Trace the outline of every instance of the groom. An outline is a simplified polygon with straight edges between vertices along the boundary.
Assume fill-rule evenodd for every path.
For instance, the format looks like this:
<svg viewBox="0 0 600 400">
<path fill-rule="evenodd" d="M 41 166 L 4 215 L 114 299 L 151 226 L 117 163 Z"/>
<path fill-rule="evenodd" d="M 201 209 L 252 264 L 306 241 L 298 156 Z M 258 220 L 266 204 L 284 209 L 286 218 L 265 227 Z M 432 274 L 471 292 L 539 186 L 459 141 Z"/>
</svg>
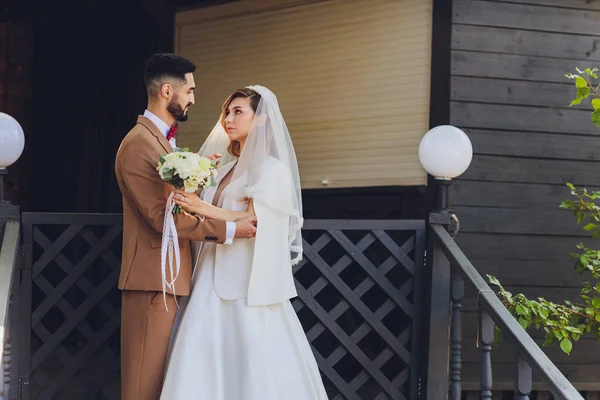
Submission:
<svg viewBox="0 0 600 400">
<path fill-rule="evenodd" d="M 122 400 L 159 400 L 168 348 L 177 308 L 172 290 L 168 290 L 166 301 L 170 311 L 166 312 L 162 291 L 161 262 L 161 237 L 166 200 L 173 188 L 162 181 L 156 169 L 159 159 L 163 154 L 172 152 L 177 131 L 177 122 L 187 121 L 189 108 L 194 104 L 194 77 L 195 65 L 187 59 L 171 54 L 155 54 L 146 63 L 145 80 L 148 96 L 148 107 L 122 142 L 116 156 L 115 170 L 123 201 L 123 245 L 121 271 L 118 286 L 122 292 L 121 360 L 122 382 Z M 233 238 L 252 238 L 256 231 L 254 217 L 235 222 L 228 222 L 204 219 L 185 213 L 174 215 L 181 253 L 181 269 L 175 285 L 175 293 L 179 296 L 190 295 L 193 263 L 191 257 L 190 240 L 231 244 Z"/>
</svg>

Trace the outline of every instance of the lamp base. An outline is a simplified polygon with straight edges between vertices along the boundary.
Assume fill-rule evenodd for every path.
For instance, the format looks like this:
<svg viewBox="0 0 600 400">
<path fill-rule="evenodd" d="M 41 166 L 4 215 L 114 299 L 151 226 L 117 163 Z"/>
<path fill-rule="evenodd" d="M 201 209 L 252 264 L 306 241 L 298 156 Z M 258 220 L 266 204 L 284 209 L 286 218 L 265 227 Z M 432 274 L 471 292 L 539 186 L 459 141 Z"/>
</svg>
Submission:
<svg viewBox="0 0 600 400">
<path fill-rule="evenodd" d="M 5 168 L 0 168 L 0 202 L 3 202 L 4 200 L 4 179 L 3 177 L 8 174 L 8 170 Z"/>
</svg>

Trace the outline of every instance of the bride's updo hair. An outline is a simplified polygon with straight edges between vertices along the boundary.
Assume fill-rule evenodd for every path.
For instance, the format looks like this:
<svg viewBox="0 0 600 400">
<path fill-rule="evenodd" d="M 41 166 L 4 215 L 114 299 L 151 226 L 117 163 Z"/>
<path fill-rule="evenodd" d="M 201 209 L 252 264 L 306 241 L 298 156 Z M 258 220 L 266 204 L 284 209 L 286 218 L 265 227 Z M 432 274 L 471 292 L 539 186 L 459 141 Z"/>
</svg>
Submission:
<svg viewBox="0 0 600 400">
<path fill-rule="evenodd" d="M 233 100 L 237 98 L 248 98 L 251 106 L 255 114 L 256 112 L 261 98 L 260 94 L 253 90 L 248 88 L 242 88 L 235 91 L 227 98 L 223 104 L 220 119 L 222 125 L 225 130 L 225 120 L 227 116 L 227 110 Z M 236 141 L 231 141 L 227 149 L 228 153 L 235 157 L 239 157 L 241 153 L 241 147 L 240 142 Z"/>
</svg>

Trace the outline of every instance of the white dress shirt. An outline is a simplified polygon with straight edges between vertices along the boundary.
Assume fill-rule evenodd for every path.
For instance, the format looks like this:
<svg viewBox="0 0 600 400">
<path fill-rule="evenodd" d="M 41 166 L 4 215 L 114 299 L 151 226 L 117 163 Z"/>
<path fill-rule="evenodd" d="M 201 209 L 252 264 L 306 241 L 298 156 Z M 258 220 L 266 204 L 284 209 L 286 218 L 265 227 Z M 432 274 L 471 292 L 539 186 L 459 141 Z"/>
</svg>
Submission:
<svg viewBox="0 0 600 400">
<path fill-rule="evenodd" d="M 167 123 L 166 123 L 158 117 L 149 111 L 145 110 L 143 115 L 152 121 L 155 125 L 163 134 L 166 138 L 170 129 Z M 233 239 L 235 235 L 236 227 L 236 223 L 231 221 L 226 221 L 226 239 L 224 244 L 229 245 L 233 242 Z M 176 142 L 174 137 L 169 142 L 173 148 L 176 147 Z"/>
<path fill-rule="evenodd" d="M 158 117 L 146 109 L 143 115 L 152 121 L 158 129 L 162 132 L 165 137 L 167 137 L 170 129 L 169 125 L 162 120 Z M 176 142 L 175 138 L 172 138 L 169 142 L 173 148 L 176 147 Z"/>
</svg>

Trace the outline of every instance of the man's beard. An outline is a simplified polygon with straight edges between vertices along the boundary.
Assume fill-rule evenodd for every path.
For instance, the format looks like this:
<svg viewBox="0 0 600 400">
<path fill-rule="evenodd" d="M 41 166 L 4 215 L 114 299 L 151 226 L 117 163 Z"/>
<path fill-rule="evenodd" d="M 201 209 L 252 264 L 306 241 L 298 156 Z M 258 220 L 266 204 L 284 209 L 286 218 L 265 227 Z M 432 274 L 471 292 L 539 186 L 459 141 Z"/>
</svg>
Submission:
<svg viewBox="0 0 600 400">
<path fill-rule="evenodd" d="M 188 115 L 185 111 L 183 107 L 178 102 L 179 98 L 178 96 L 174 96 L 169 104 L 167 108 L 167 111 L 173 116 L 175 120 L 179 122 L 183 122 L 187 121 L 188 117 Z M 191 106 L 190 105 L 189 103 L 187 107 Z"/>
</svg>

